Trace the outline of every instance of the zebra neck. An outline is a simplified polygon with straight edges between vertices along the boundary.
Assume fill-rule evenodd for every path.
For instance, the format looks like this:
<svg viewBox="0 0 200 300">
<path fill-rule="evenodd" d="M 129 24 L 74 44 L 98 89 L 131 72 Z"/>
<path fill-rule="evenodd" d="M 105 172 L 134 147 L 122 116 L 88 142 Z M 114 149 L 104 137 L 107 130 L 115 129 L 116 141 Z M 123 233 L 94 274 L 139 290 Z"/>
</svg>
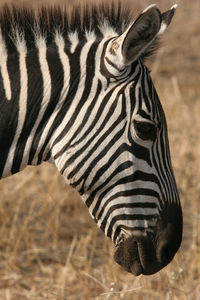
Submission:
<svg viewBox="0 0 200 300">
<path fill-rule="evenodd" d="M 16 49 L 15 53 L 10 53 L 6 51 L 6 46 L 1 39 L 0 48 L 5 51 L 0 59 L 1 70 L 0 83 L 0 153 L 1 157 L 0 164 L 0 177 L 5 177 L 21 170 L 28 165 L 40 164 L 44 160 L 48 159 L 48 144 L 55 129 L 61 121 L 63 117 L 63 112 L 59 116 L 60 109 L 65 112 L 70 102 L 67 96 L 67 92 L 69 89 L 69 60 L 67 55 L 64 51 L 64 41 L 59 40 L 59 50 L 57 50 L 56 42 L 47 47 L 44 38 L 40 37 L 36 40 L 35 48 L 27 49 L 25 41 L 22 38 L 16 41 Z M 3 61 L 7 62 L 6 66 Z M 74 78 L 74 85 L 76 81 Z"/>
</svg>

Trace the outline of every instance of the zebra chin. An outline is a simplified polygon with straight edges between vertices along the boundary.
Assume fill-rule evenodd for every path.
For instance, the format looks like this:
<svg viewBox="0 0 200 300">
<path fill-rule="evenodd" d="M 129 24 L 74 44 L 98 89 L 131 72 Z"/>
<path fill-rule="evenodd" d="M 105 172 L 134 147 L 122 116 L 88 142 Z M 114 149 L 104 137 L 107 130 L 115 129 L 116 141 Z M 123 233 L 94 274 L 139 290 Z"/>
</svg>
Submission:
<svg viewBox="0 0 200 300">
<path fill-rule="evenodd" d="M 163 219 L 161 218 L 158 222 L 154 233 L 143 233 L 134 235 L 134 234 L 121 240 L 116 247 L 114 258 L 116 262 L 120 265 L 127 271 L 131 273 L 136 276 L 143 274 L 144 275 L 151 275 L 159 271 L 163 268 L 170 263 L 180 246 L 182 238 L 182 214 L 180 209 L 178 206 L 171 214 L 164 212 Z M 166 222 L 167 216 L 168 218 L 172 217 L 170 221 Z"/>
</svg>

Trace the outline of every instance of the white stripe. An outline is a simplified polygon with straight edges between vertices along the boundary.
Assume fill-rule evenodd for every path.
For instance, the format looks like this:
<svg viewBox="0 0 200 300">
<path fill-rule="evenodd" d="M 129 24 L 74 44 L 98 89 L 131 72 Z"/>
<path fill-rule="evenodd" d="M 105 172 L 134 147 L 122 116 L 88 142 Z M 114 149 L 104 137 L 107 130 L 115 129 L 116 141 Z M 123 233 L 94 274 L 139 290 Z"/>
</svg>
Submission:
<svg viewBox="0 0 200 300">
<path fill-rule="evenodd" d="M 155 143 L 155 147 L 153 149 L 154 154 L 154 158 L 156 161 L 158 169 L 154 168 L 154 173 L 156 176 L 156 177 L 160 179 L 159 182 L 160 180 L 161 189 L 164 195 L 164 200 L 162 197 L 162 200 L 163 204 L 168 201 L 171 201 L 171 188 L 168 181 L 168 187 L 166 184 L 168 180 L 165 167 L 163 163 L 163 155 L 161 151 L 161 142 L 162 136 L 161 138 L 159 137 L 157 141 L 157 143 Z M 163 173 L 164 175 L 164 176 L 162 175 Z M 158 152 L 157 150 L 158 147 Z"/>
<path fill-rule="evenodd" d="M 109 209 L 116 205 L 120 204 L 123 206 L 124 202 L 125 204 L 146 203 L 155 203 L 156 199 L 151 197 L 151 202 L 149 202 L 149 196 L 140 196 L 136 195 L 138 196 L 127 197 L 123 197 L 116 199 L 112 201 L 106 206 L 105 210 L 100 219 L 98 219 L 98 225 L 100 227 L 102 222 L 106 215 Z M 122 208 L 115 209 L 112 213 L 112 217 L 113 219 L 114 215 L 122 214 L 131 215 L 129 214 L 136 215 L 141 215 L 145 216 L 152 215 L 159 215 L 159 210 L 156 208 L 150 208 L 144 207 L 146 208 L 138 207 L 133 208 L 129 207 L 129 208 L 124 207 L 125 208 L 121 207 Z M 140 202 L 140 197 L 143 201 Z M 98 214 L 96 214 L 97 218 L 98 218 Z M 110 215 L 109 218 L 111 218 Z M 109 220 L 108 223 L 110 223 Z"/>
<path fill-rule="evenodd" d="M 51 95 L 51 78 L 49 70 L 49 67 L 47 62 L 46 55 L 47 50 L 45 38 L 37 35 L 36 38 L 36 45 L 38 49 L 39 53 L 39 60 L 43 81 L 43 98 L 41 104 L 40 112 L 28 138 L 24 152 L 23 159 L 21 164 L 21 168 L 22 168 L 27 165 L 32 142 L 35 136 L 35 133 L 41 120 L 42 120 L 44 112 L 46 111 L 47 106 L 48 106 Z"/>
<path fill-rule="evenodd" d="M 121 221 L 123 225 L 127 224 L 128 227 L 128 223 L 131 228 L 136 227 L 140 227 L 147 228 L 150 226 L 155 226 L 156 224 L 158 213 L 158 211 L 154 209 L 128 208 L 118 208 L 120 209 L 116 209 L 111 213 L 106 221 L 105 231 L 104 229 L 104 231 L 107 236 L 108 232 L 108 231 L 110 224 L 114 218 L 121 215 L 132 216 L 139 214 L 140 214 L 145 217 L 152 216 L 153 214 L 153 218 L 151 218 L 151 220 L 144 219 L 144 220 L 139 219 L 137 220 L 121 220 L 117 221 L 121 226 Z M 98 224 L 99 228 L 101 226 L 101 222 L 99 220 Z M 112 229 L 114 231 L 113 229 L 117 227 L 116 226 L 115 224 Z"/>
<path fill-rule="evenodd" d="M 105 38 L 109 39 L 109 38 L 113 37 L 118 36 L 118 35 L 115 29 L 112 27 L 111 26 L 108 20 L 104 18 L 101 23 L 101 20 L 100 22 L 99 29 Z"/>
<path fill-rule="evenodd" d="M 68 56 L 66 54 L 64 50 L 65 46 L 65 42 L 62 36 L 59 32 L 55 32 L 55 42 L 58 48 L 59 57 L 63 68 L 63 77 L 64 75 L 63 81 L 63 85 L 62 89 L 58 103 L 55 108 L 54 111 L 50 117 L 44 129 L 39 143 L 37 153 L 36 151 L 34 159 L 32 162 L 33 164 L 37 164 L 37 156 L 45 140 L 52 125 L 60 111 L 61 110 L 59 110 L 65 100 L 67 94 L 69 89 L 70 75 L 70 68 Z"/>
<path fill-rule="evenodd" d="M 16 46 L 19 53 L 19 57 L 20 77 L 20 85 L 19 106 L 19 114 L 17 127 L 14 139 L 10 150 L 7 159 L 6 163 L 4 168 L 3 177 L 7 176 L 11 174 L 11 169 L 13 161 L 17 143 L 20 135 L 23 128 L 26 115 L 27 107 L 27 95 L 28 79 L 26 61 L 26 53 L 27 55 L 26 43 L 22 36 L 20 37 L 18 33 L 16 31 Z"/>
<path fill-rule="evenodd" d="M 73 105 L 71 105 L 65 117 L 60 125 L 57 129 L 54 138 L 51 143 L 53 143 L 57 136 L 59 136 L 65 127 L 67 123 L 68 122 L 79 104 L 81 98 L 85 88 L 86 72 L 86 65 L 87 55 L 90 48 L 93 43 L 93 41 L 89 41 L 91 42 L 86 43 L 83 48 L 80 57 L 80 81 L 77 90 L 76 94 L 74 97 L 73 101 Z M 86 107 L 83 105 L 75 121 L 75 122 L 72 127 L 70 133 L 69 131 L 67 135 L 67 139 L 65 142 L 71 138 L 76 130 L 79 126 L 81 117 L 84 116 Z M 53 151 L 52 149 L 54 155 L 64 146 L 63 141 L 64 140 L 60 140 L 53 148 Z M 57 165 L 56 163 L 58 170 L 62 169 L 62 164 L 61 166 L 59 162 Z"/>
<path fill-rule="evenodd" d="M 100 120 L 87 136 L 87 140 L 88 140 L 92 137 L 94 137 L 93 141 L 92 141 L 88 147 L 86 152 L 85 152 L 77 158 L 76 162 L 77 163 L 73 165 L 69 165 L 67 169 L 64 171 L 63 175 L 67 177 L 67 173 L 68 174 L 81 162 L 83 162 L 82 166 L 78 173 L 75 177 L 76 177 L 76 180 L 82 176 L 90 164 L 92 160 L 83 161 L 83 155 L 84 155 L 89 152 L 91 148 L 95 145 L 106 130 L 108 130 L 113 123 L 113 119 L 111 118 L 106 124 L 103 130 L 102 132 L 101 130 L 100 136 L 98 135 L 97 137 L 96 133 L 101 125 L 102 125 L 102 122 L 107 114 L 112 104 L 112 102 L 108 101 L 104 110 L 102 113 L 101 118 L 101 122 Z M 93 157 L 94 157 L 98 154 L 105 148 L 105 144 L 110 142 L 110 140 L 114 135 L 116 133 L 123 127 L 124 123 L 120 122 L 113 132 L 108 136 L 107 136 L 103 144 L 97 146 L 97 147 L 93 153 Z M 64 163 L 74 154 L 74 150 L 73 147 L 65 154 L 63 154 L 62 159 Z M 114 100 L 121 87 L 121 86 L 117 88 L 116 88 L 112 95 Z M 94 111 L 92 115 L 93 115 L 92 119 L 90 116 L 90 123 L 94 120 L 96 115 L 99 111 Z M 78 149 L 82 149 L 80 148 L 85 145 L 86 141 L 84 140 L 80 143 L 79 144 Z M 99 105 L 100 105 L 102 101 L 101 97 L 99 97 L 98 101 Z M 117 112 L 116 119 L 121 112 L 120 109 Z M 93 171 L 92 169 L 91 178 L 92 176 Z M 78 119 L 82 117 L 80 115 Z M 90 125 L 89 122 L 88 125 Z M 119 101 L 120 103 L 120 98 Z M 75 142 L 74 140 L 73 143 Z M 104 157 L 103 160 L 104 162 Z"/>
<path fill-rule="evenodd" d="M 142 229 L 148 232 L 150 232 L 152 231 L 150 227 L 149 229 L 150 225 L 151 227 L 155 227 L 156 225 L 156 220 L 157 220 L 156 218 L 152 220 L 117 220 L 112 229 L 111 239 L 113 240 L 115 232 L 118 226 L 133 228 L 135 227 L 139 227 L 144 228 Z M 106 236 L 108 233 L 108 229 L 109 225 L 108 225 L 105 231 L 104 231 Z"/>
<path fill-rule="evenodd" d="M 76 30 L 75 32 L 72 32 L 68 34 L 69 41 L 71 42 L 71 46 L 70 49 L 71 53 L 74 53 L 79 42 L 78 34 Z"/>
<path fill-rule="evenodd" d="M 11 100 L 11 85 L 9 76 L 8 72 L 7 63 L 8 58 L 6 46 L 4 41 L 3 39 L 2 32 L 0 29 L 0 68 L 3 81 L 4 88 L 7 100 Z"/>
<path fill-rule="evenodd" d="M 120 192 L 127 191 L 135 189 L 141 189 L 139 188 L 145 189 L 149 189 L 154 191 L 158 193 L 160 199 L 162 199 L 162 196 L 159 187 L 155 182 L 149 181 L 135 180 L 133 183 L 133 181 L 123 184 L 119 184 L 115 186 L 112 187 L 112 190 L 110 188 L 108 192 L 106 192 L 109 187 L 110 186 L 106 186 L 99 191 L 95 196 L 95 200 L 94 198 L 89 209 L 92 212 L 94 208 L 98 202 L 101 195 L 101 194 L 105 192 L 104 197 L 101 201 L 101 208 L 106 203 L 109 198 L 116 194 Z M 133 172 L 133 168 L 129 168 L 123 171 L 123 177 L 127 176 L 131 176 L 136 169 Z M 117 181 L 122 177 L 121 172 L 114 177 L 113 176 L 112 181 L 110 184 L 112 186 L 112 182 L 118 182 Z M 155 198 L 156 197 L 149 196 L 149 199 L 154 199 L 154 201 L 153 201 L 160 210 L 160 208 L 159 199 Z M 146 196 L 137 196 L 137 200 L 142 203 L 147 201 L 142 199 L 146 199 Z M 129 197 L 130 196 L 126 197 L 127 201 Z M 133 196 L 129 198 L 133 198 L 134 200 L 134 196 Z M 112 200 L 114 201 L 118 201 L 118 199 L 116 200 Z M 86 197 L 85 202 L 87 199 Z"/>
</svg>

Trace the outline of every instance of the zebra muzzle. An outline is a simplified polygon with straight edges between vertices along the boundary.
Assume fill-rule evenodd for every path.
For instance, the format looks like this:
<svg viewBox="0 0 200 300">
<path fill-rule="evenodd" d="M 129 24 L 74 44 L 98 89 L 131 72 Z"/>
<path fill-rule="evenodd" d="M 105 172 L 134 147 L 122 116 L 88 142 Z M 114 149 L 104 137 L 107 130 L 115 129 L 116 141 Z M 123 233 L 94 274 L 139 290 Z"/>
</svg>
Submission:
<svg viewBox="0 0 200 300">
<path fill-rule="evenodd" d="M 128 238 L 121 243 L 116 249 L 114 256 L 115 261 L 123 267 L 127 271 L 137 276 L 141 274 L 145 275 L 149 275 L 153 274 L 157 272 L 168 264 L 172 259 L 175 253 L 169 246 L 168 243 L 163 240 L 158 244 L 156 245 L 153 240 L 152 236 L 140 237 L 132 237 Z"/>
</svg>

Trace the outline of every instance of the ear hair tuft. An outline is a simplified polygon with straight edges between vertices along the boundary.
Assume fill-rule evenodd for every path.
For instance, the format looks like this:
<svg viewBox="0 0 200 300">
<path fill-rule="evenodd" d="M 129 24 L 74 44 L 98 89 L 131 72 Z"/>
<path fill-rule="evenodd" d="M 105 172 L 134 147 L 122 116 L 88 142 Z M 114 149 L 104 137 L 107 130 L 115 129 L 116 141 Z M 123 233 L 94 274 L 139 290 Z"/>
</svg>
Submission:
<svg viewBox="0 0 200 300">
<path fill-rule="evenodd" d="M 140 56 L 143 61 L 146 61 L 147 60 L 156 54 L 157 51 L 159 50 L 161 42 L 160 41 L 160 37 L 157 37 L 154 41 L 145 51 L 145 52 L 142 53 L 141 56 Z"/>
</svg>

